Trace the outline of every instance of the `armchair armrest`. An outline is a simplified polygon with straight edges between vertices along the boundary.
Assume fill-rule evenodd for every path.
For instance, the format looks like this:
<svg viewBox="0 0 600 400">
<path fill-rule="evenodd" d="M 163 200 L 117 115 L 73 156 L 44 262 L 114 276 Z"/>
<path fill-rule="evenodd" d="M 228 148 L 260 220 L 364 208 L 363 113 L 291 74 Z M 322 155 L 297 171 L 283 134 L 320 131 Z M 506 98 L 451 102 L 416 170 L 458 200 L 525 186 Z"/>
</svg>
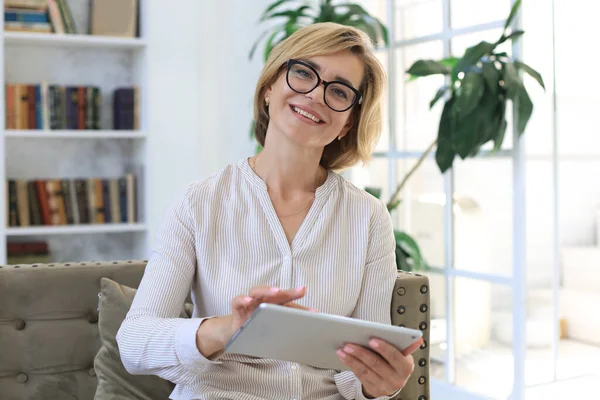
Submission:
<svg viewBox="0 0 600 400">
<path fill-rule="evenodd" d="M 400 400 L 430 400 L 429 377 L 429 365 L 430 359 L 429 355 L 430 323 L 430 304 L 429 281 L 428 277 L 410 272 L 398 271 L 391 306 L 391 314 L 392 324 L 397 326 L 402 325 L 409 328 L 418 329 L 423 332 L 424 345 L 413 354 L 415 364 L 415 368 L 413 373 L 403 390 L 395 399 Z"/>
</svg>

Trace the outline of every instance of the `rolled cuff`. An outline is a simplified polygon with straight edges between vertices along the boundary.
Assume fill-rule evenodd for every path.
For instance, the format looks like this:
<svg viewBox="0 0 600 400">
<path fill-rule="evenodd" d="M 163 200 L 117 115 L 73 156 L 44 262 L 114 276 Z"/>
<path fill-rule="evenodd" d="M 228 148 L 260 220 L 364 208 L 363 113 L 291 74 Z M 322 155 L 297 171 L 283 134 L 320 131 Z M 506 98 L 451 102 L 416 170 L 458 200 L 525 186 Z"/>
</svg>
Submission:
<svg viewBox="0 0 600 400">
<path fill-rule="evenodd" d="M 221 362 L 209 359 L 202 354 L 198 349 L 196 345 L 196 334 L 202 322 L 213 317 L 208 318 L 195 318 L 187 319 L 179 325 L 176 332 L 175 339 L 175 350 L 180 363 L 184 365 L 196 365 L 221 364 Z"/>
</svg>

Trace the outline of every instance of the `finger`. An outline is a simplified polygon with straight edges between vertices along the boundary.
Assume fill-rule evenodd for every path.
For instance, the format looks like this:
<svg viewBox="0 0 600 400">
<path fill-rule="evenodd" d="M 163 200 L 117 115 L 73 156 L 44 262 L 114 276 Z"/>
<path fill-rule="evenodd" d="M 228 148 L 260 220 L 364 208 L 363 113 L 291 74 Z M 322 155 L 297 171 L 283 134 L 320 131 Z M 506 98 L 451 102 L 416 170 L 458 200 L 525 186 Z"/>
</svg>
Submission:
<svg viewBox="0 0 600 400">
<path fill-rule="evenodd" d="M 263 286 L 261 287 L 256 287 L 252 289 L 249 294 L 250 296 L 255 298 L 261 302 L 266 302 L 282 304 L 302 298 L 305 294 L 306 290 L 305 286 L 294 289 L 285 290 L 275 287 L 267 287 Z"/>
<path fill-rule="evenodd" d="M 364 347 L 353 344 L 347 344 L 341 349 L 347 354 L 351 355 L 359 360 L 375 373 L 385 380 L 394 380 L 397 374 L 394 368 L 384 359 L 378 354 Z"/>
<path fill-rule="evenodd" d="M 252 311 L 255 307 L 254 300 L 251 296 L 245 296 L 241 295 L 243 296 L 238 296 L 232 299 L 232 300 L 231 304 L 233 309 L 239 312 L 245 312 L 247 313 Z"/>
<path fill-rule="evenodd" d="M 390 364 L 392 368 L 402 376 L 407 377 L 411 374 L 414 367 L 412 356 L 408 355 L 404 355 L 401 351 L 394 346 L 382 340 L 376 339 L 372 339 L 369 343 L 370 347 L 379 354 Z M 416 344 L 411 345 L 408 350 Z"/>
<path fill-rule="evenodd" d="M 379 396 L 388 393 L 392 393 L 395 391 L 390 387 L 389 383 L 371 369 L 359 359 L 353 355 L 347 353 L 340 348 L 336 353 L 343 363 L 349 367 L 362 384 L 365 389 L 372 395 Z"/>
<path fill-rule="evenodd" d="M 420 347 L 423 343 L 423 339 L 421 338 L 416 342 L 412 344 L 406 349 L 401 353 L 405 356 L 406 356 L 410 355 L 420 348 Z"/>
</svg>

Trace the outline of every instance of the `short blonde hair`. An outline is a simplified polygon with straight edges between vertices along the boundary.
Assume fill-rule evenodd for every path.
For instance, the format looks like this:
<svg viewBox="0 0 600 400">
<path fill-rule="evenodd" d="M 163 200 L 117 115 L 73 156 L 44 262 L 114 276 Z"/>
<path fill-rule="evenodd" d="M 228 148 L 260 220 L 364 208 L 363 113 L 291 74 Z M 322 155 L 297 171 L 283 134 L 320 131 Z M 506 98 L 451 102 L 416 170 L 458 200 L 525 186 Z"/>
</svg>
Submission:
<svg viewBox="0 0 600 400">
<path fill-rule="evenodd" d="M 365 33 L 356 28 L 335 23 L 315 23 L 300 29 L 273 48 L 264 66 L 256 88 L 254 100 L 254 134 L 259 143 L 264 146 L 269 119 L 269 115 L 265 101 L 265 92 L 279 77 L 284 70 L 286 62 L 291 58 L 305 58 L 333 54 L 343 51 L 349 51 L 361 58 L 365 66 L 365 74 L 358 89 L 362 95 L 362 104 L 356 104 L 351 111 L 350 118 L 353 126 L 341 140 L 335 140 L 325 147 L 320 164 L 327 169 L 340 170 L 350 167 L 361 161 L 368 161 L 380 136 L 382 127 L 382 107 L 381 100 L 386 79 L 385 72 L 380 62 L 372 53 L 370 47 L 372 42 Z"/>
</svg>

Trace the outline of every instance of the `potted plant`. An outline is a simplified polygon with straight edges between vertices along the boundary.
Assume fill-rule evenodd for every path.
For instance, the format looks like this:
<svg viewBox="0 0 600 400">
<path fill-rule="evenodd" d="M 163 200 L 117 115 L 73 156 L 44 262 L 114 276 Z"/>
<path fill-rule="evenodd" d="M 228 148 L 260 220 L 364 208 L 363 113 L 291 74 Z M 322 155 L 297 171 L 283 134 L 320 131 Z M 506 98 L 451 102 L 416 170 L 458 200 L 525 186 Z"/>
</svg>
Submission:
<svg viewBox="0 0 600 400">
<path fill-rule="evenodd" d="M 447 83 L 436 92 L 429 105 L 431 109 L 439 100 L 445 97 L 445 103 L 439 123 L 437 138 L 432 142 L 399 184 L 387 204 L 390 212 L 400 205 L 400 194 L 407 181 L 435 148 L 435 161 L 442 174 L 452 167 L 456 155 L 463 159 L 477 156 L 482 146 L 491 141 L 494 143 L 493 152 L 498 151 L 502 146 L 507 125 L 505 114 L 509 100 L 514 104 L 516 129 L 519 135 L 523 134 L 533 111 L 533 104 L 519 74 L 520 70 L 530 75 L 545 89 L 543 78 L 538 72 L 523 62 L 511 59 L 507 53 L 496 51 L 498 46 L 510 40 L 517 41 L 525 32 L 521 30 L 508 30 L 521 5 L 521 0 L 516 0 L 505 23 L 503 32 L 497 41 L 493 43 L 482 41 L 466 50 L 461 58 L 452 57 L 440 60 L 417 60 L 407 71 L 410 80 L 441 74 L 447 77 Z M 398 267 L 404 269 L 426 269 L 427 265 L 414 239 L 402 232 L 396 232 L 397 249 L 396 254 Z M 371 193 L 378 197 L 380 191 L 371 189 Z"/>
</svg>

